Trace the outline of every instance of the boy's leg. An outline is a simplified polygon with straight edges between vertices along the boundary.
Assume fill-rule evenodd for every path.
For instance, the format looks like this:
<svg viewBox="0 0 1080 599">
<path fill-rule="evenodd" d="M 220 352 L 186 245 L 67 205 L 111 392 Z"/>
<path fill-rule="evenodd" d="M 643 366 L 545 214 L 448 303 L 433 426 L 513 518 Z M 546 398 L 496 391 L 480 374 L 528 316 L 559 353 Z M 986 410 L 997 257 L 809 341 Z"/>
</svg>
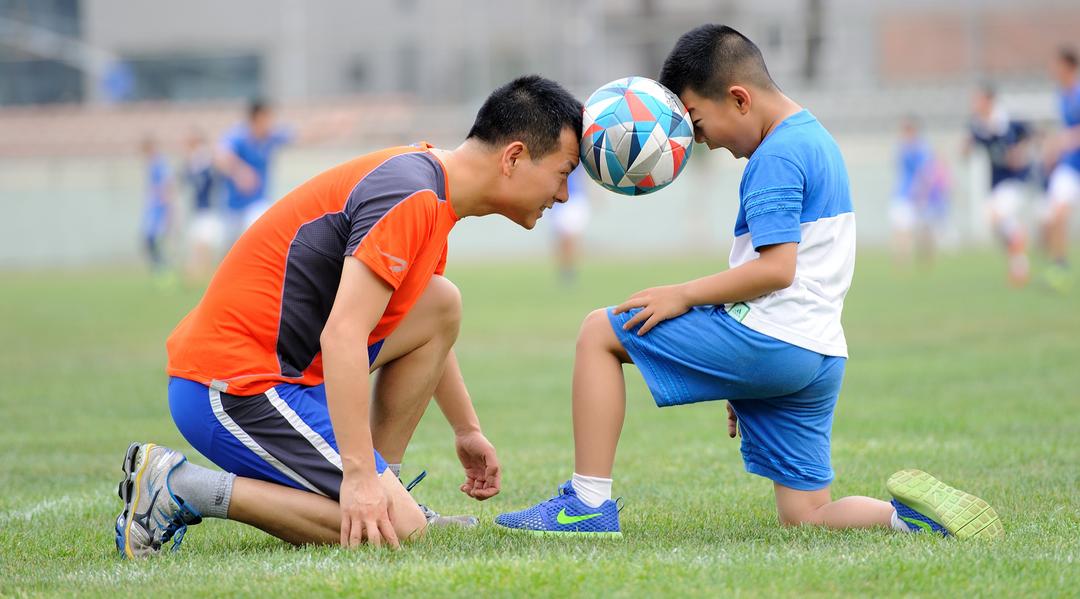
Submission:
<svg viewBox="0 0 1080 599">
<path fill-rule="evenodd" d="M 866 528 L 878 526 L 891 527 L 895 511 L 891 504 L 877 499 L 863 496 L 850 496 L 832 501 L 830 487 L 812 491 L 801 491 L 774 482 L 774 487 L 779 520 L 782 525 L 787 526 L 809 524 L 839 529 L 850 528 Z"/>
<path fill-rule="evenodd" d="M 625 389 L 622 364 L 633 363 L 612 329 L 605 309 L 592 311 L 585 319 L 580 330 L 576 347 L 572 392 L 575 451 L 575 473 L 590 477 L 611 478 L 616 450 L 625 416 Z"/>
</svg>

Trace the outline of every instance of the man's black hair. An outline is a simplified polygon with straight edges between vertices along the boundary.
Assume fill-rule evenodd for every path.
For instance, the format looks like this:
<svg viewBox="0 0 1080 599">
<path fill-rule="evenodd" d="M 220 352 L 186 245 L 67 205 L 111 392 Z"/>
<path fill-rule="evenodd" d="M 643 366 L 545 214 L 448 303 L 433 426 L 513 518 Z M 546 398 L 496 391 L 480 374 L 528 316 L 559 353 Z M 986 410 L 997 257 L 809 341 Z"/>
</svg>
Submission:
<svg viewBox="0 0 1080 599">
<path fill-rule="evenodd" d="M 524 143 L 533 159 L 537 159 L 557 150 L 562 129 L 569 128 L 574 134 L 576 139 L 581 139 L 583 105 L 558 83 L 537 75 L 530 75 L 518 78 L 492 92 L 480 109 L 466 138 L 474 138 L 493 146 L 518 141 Z"/>
<path fill-rule="evenodd" d="M 678 95 L 689 89 L 704 97 L 717 98 L 723 96 L 731 85 L 752 85 L 762 89 L 776 89 L 759 48 L 749 39 L 731 27 L 707 23 L 682 35 L 664 62 L 659 82 Z"/>
<path fill-rule="evenodd" d="M 1058 52 L 1058 58 L 1072 69 L 1075 70 L 1080 66 L 1080 58 L 1074 48 L 1070 47 L 1061 47 Z"/>
</svg>

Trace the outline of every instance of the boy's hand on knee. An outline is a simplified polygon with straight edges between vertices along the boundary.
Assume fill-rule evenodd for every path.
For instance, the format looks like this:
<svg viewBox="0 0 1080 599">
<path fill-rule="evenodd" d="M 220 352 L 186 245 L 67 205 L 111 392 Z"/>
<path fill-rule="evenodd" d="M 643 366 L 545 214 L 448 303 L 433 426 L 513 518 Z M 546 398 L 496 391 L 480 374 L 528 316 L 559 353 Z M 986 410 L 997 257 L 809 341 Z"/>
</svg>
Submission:
<svg viewBox="0 0 1080 599">
<path fill-rule="evenodd" d="M 669 285 L 642 290 L 636 293 L 613 310 L 614 314 L 619 314 L 637 308 L 641 310 L 623 325 L 623 330 L 630 330 L 638 324 L 643 323 L 637 334 L 640 336 L 645 334 L 660 322 L 682 315 L 689 310 L 690 304 L 684 285 Z"/>
<path fill-rule="evenodd" d="M 727 406 L 728 420 L 728 433 L 730 438 L 735 438 L 738 434 L 738 418 L 729 401 L 726 405 Z"/>
</svg>

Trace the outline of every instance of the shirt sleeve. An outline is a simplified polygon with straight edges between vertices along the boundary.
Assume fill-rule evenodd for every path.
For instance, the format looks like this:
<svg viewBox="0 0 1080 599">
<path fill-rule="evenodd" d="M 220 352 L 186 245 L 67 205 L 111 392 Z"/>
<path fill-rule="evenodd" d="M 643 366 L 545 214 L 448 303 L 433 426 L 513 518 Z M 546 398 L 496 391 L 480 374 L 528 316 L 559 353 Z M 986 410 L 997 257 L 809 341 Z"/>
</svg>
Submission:
<svg viewBox="0 0 1080 599">
<path fill-rule="evenodd" d="M 362 214 L 353 215 L 351 219 L 351 229 L 346 251 L 360 260 L 395 290 L 400 286 L 421 251 L 430 241 L 436 222 L 437 198 L 433 191 L 424 189 L 416 192 L 397 203 L 371 225 L 371 219 Z"/>
<path fill-rule="evenodd" d="M 743 190 L 742 203 L 754 250 L 765 246 L 792 242 L 801 243 L 800 219 L 805 191 L 805 176 L 802 170 L 790 160 L 778 156 L 767 155 L 755 158 L 747 167 L 746 180 Z"/>
</svg>

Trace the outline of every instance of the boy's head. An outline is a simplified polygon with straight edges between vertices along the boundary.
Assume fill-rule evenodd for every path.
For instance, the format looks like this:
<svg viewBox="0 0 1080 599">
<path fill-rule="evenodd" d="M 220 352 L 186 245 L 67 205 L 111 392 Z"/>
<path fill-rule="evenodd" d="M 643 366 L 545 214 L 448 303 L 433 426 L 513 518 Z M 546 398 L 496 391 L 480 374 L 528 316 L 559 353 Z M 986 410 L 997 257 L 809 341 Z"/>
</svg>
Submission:
<svg viewBox="0 0 1080 599">
<path fill-rule="evenodd" d="M 779 92 L 768 71 L 759 48 L 741 33 L 727 26 L 710 24 L 698 27 L 682 35 L 665 61 L 660 76 L 660 82 L 680 97 L 686 107 L 695 126 L 695 141 L 707 144 L 710 149 L 725 147 L 737 157 L 749 156 L 761 141 L 761 127 L 752 110 L 754 98 Z"/>
<path fill-rule="evenodd" d="M 911 142 L 919 138 L 921 128 L 919 120 L 914 114 L 909 114 L 904 116 L 901 122 L 901 136 L 904 141 Z"/>
<path fill-rule="evenodd" d="M 495 90 L 482 105 L 467 138 L 479 144 L 492 158 L 499 170 L 492 196 L 495 203 L 494 210 L 527 229 L 533 228 L 543 209 L 567 199 L 567 177 L 579 162 L 579 145 L 582 132 L 582 104 L 556 82 L 535 75 L 519 78 Z"/>
<path fill-rule="evenodd" d="M 140 142 L 140 152 L 144 157 L 151 158 L 155 156 L 158 152 L 158 144 L 156 138 L 148 134 L 143 136 Z"/>
<path fill-rule="evenodd" d="M 247 112 L 249 125 L 252 133 L 256 138 L 264 138 L 270 135 L 272 124 L 272 115 L 271 106 L 263 99 L 256 98 L 249 101 Z"/>
<path fill-rule="evenodd" d="M 989 83 L 982 83 L 975 90 L 972 97 L 972 110 L 974 115 L 981 120 L 988 121 L 993 115 L 996 92 L 995 88 Z"/>
<path fill-rule="evenodd" d="M 1068 87 L 1076 84 L 1080 73 L 1080 59 L 1075 49 L 1068 47 L 1059 48 L 1052 65 L 1052 74 L 1056 82 L 1062 87 Z"/>
</svg>

